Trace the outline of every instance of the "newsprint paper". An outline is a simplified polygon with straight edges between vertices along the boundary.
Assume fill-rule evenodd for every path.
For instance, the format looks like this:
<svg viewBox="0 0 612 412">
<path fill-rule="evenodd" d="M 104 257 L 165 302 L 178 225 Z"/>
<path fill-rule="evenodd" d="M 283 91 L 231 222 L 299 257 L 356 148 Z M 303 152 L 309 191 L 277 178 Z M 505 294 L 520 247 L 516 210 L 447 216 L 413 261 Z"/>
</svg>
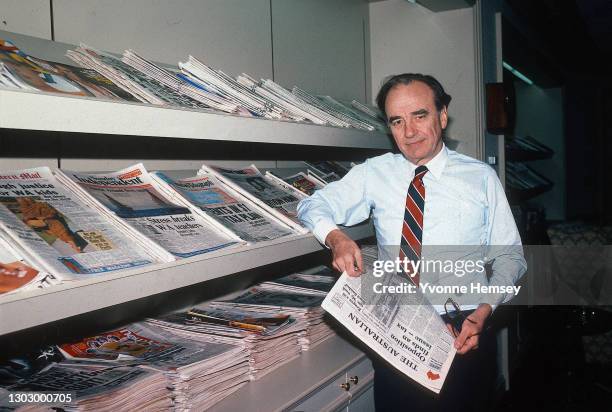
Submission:
<svg viewBox="0 0 612 412">
<path fill-rule="evenodd" d="M 440 392 L 456 352 L 453 344 L 454 340 L 441 317 L 421 293 L 401 294 L 380 294 L 366 300 L 361 293 L 362 276 L 371 276 L 371 267 L 360 277 L 350 277 L 344 272 L 322 303 L 322 307 L 379 355 L 404 374 L 435 393 Z"/>
</svg>

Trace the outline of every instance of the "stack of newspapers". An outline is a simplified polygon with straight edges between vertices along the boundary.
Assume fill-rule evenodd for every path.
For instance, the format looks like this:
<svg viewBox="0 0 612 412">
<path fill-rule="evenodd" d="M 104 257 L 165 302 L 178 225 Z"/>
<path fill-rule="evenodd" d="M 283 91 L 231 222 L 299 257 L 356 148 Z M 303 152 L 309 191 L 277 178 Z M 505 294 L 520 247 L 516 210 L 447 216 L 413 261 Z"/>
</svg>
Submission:
<svg viewBox="0 0 612 412">
<path fill-rule="evenodd" d="M 263 311 L 251 310 L 236 308 L 218 307 L 212 304 L 204 304 L 193 308 L 186 312 L 175 313 L 155 318 L 146 319 L 147 321 L 183 337 L 204 342 L 216 342 L 237 345 L 243 348 L 249 359 L 249 376 L 250 380 L 256 380 L 296 357 L 300 354 L 301 348 L 298 343 L 298 334 L 304 330 L 302 325 L 286 314 L 282 313 L 271 314 Z"/>
<path fill-rule="evenodd" d="M 273 314 L 283 313 L 291 316 L 305 329 L 299 335 L 299 341 L 301 348 L 305 351 L 319 343 L 329 336 L 332 332 L 323 321 L 324 310 L 320 306 L 325 296 L 308 293 L 281 292 L 259 286 L 255 286 L 236 298 L 230 300 L 213 302 L 215 307 L 258 311 Z"/>
<path fill-rule="evenodd" d="M 85 338 L 80 341 L 59 345 L 59 350 L 68 361 L 97 364 L 117 365 L 130 365 L 159 372 L 165 379 L 176 410 L 204 410 L 237 390 L 248 381 L 248 359 L 242 348 L 232 345 L 186 339 L 149 323 L 135 323 L 116 330 Z"/>
<path fill-rule="evenodd" d="M 286 183 L 294 187 L 299 190 L 306 195 L 311 196 L 317 190 L 322 188 L 327 184 L 317 179 L 304 172 L 298 172 L 298 173 L 282 178 Z"/>
<path fill-rule="evenodd" d="M 551 185 L 551 182 L 524 164 L 519 162 L 514 162 L 508 161 L 506 164 L 506 176 L 508 185 L 513 188 L 526 190 L 541 187 L 545 187 Z"/>
<path fill-rule="evenodd" d="M 328 161 L 306 162 L 309 170 L 282 179 L 269 171 L 263 172 L 253 165 L 240 169 L 233 169 L 204 165 L 197 171 L 149 172 L 142 163 L 108 173 L 96 173 L 40 168 L 0 172 L 0 245 L 4 245 L 0 257 L 0 293 L 43 287 L 113 271 L 178 260 L 208 253 L 308 233 L 297 218 L 297 204 L 329 181 L 338 179 L 349 170 L 339 163 Z"/>
<path fill-rule="evenodd" d="M 248 243 L 253 243 L 272 240 L 297 233 L 295 229 L 271 213 L 258 202 L 249 199 L 219 179 L 213 173 L 201 173 L 195 176 L 178 172 L 156 172 L 151 175 L 157 182 L 160 188 L 175 202 L 191 208 L 197 213 L 209 219 L 213 219 L 234 233 L 241 239 Z"/>
<path fill-rule="evenodd" d="M 232 169 L 203 165 L 197 175 L 212 175 L 240 194 L 254 202 L 258 203 L 269 213 L 299 233 L 306 233 L 309 231 L 303 227 L 297 217 L 297 205 L 306 195 L 269 172 L 262 174 L 255 165 L 240 169 Z"/>
<path fill-rule="evenodd" d="M 331 290 L 336 280 L 333 271 L 329 268 L 325 266 L 317 266 L 317 267 L 298 273 L 291 274 L 274 280 L 261 283 L 260 287 L 273 291 L 303 294 L 310 294 L 324 296 Z"/>
<path fill-rule="evenodd" d="M 90 362 L 85 363 L 66 360 L 57 347 L 50 346 L 23 356 L 0 361 L 0 410 L 47 411 L 52 407 L 67 411 L 130 411 L 138 409 L 147 410 L 167 410 L 172 408 L 173 404 L 171 393 L 167 386 L 167 381 L 162 372 L 129 364 L 98 363 Z M 34 403 L 30 402 L 20 405 L 15 403 L 14 394 L 19 392 L 42 393 L 54 393 L 54 396 L 45 395 Z"/>
<path fill-rule="evenodd" d="M 66 185 L 47 167 L 3 172 L 0 176 L 0 237 L 16 251 L 21 259 L 34 269 L 45 272 L 60 280 L 71 280 L 80 279 L 115 270 L 136 267 L 162 261 L 165 254 L 160 250 L 151 247 L 144 237 L 127 230 L 92 207 L 92 205 Z"/>
<path fill-rule="evenodd" d="M 69 96 L 82 96 L 116 100 L 122 100 L 136 102 L 140 100 L 117 85 L 97 71 L 86 68 L 78 67 L 37 58 L 27 55 L 11 42 L 0 39 L 0 87 L 33 91 L 58 93 Z"/>
<path fill-rule="evenodd" d="M 339 180 L 348 173 L 349 169 L 340 163 L 332 161 L 305 161 L 304 163 L 308 166 L 307 174 L 312 177 L 310 178 L 316 179 L 324 184 L 327 184 Z"/>
<path fill-rule="evenodd" d="M 244 73 L 234 78 L 220 70 L 212 68 L 196 57 L 189 56 L 185 62 L 179 62 L 177 67 L 164 67 L 149 60 L 132 50 L 127 50 L 119 57 L 84 44 L 66 53 L 67 57 L 83 68 L 43 60 L 26 54 L 11 42 L 0 39 L 0 87 L 58 93 L 66 95 L 116 99 L 168 106 L 233 114 L 241 116 L 309 123 L 374 131 L 388 132 L 385 122 L 374 109 L 355 101 L 349 105 L 329 96 L 316 96 L 296 86 L 289 90 L 269 79 L 256 80 Z"/>
<path fill-rule="evenodd" d="M 138 164 L 113 173 L 99 174 L 84 173 L 64 170 L 58 172 L 58 179 L 97 211 L 120 226 L 126 231 L 132 231 L 135 237 L 139 236 L 148 241 L 148 250 L 156 250 L 158 255 L 166 261 L 188 257 L 240 244 L 242 240 L 224 226 L 205 214 L 196 213 L 190 208 L 176 202 L 162 190 L 142 164 Z"/>
</svg>

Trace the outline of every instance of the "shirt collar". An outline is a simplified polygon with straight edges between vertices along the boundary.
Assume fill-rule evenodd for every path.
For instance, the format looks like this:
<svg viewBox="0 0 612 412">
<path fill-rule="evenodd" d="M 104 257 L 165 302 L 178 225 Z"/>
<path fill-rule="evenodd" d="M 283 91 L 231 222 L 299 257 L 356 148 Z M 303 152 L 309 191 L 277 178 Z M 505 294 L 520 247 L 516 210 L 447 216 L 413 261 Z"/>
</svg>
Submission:
<svg viewBox="0 0 612 412">
<path fill-rule="evenodd" d="M 439 153 L 434 156 L 430 161 L 425 164 L 427 167 L 430 175 L 434 177 L 437 181 L 441 176 L 442 174 L 448 159 L 448 150 L 444 143 Z M 408 161 L 410 166 L 413 171 L 418 167 L 412 163 L 413 162 Z"/>
</svg>

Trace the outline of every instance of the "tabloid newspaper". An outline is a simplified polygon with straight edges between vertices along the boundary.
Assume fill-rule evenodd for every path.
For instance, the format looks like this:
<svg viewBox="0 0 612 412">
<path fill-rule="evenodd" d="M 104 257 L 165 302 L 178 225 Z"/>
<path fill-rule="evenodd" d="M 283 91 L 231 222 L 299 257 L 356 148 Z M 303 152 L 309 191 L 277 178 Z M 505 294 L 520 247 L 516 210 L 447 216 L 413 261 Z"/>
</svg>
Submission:
<svg viewBox="0 0 612 412">
<path fill-rule="evenodd" d="M 291 228 L 263 209 L 255 203 L 248 200 L 217 179 L 211 174 L 195 176 L 182 179 L 175 179 L 163 172 L 155 172 L 151 175 L 160 183 L 160 187 L 165 187 L 169 190 L 179 195 L 182 199 L 195 207 L 195 209 L 215 219 L 220 223 L 228 228 L 246 242 L 256 242 L 272 240 L 295 233 Z"/>
<path fill-rule="evenodd" d="M 47 276 L 44 272 L 40 272 L 25 261 L 19 256 L 18 252 L 13 249 L 10 244 L 0 237 L 0 295 L 30 288 L 38 287 L 41 280 Z"/>
<path fill-rule="evenodd" d="M 301 233 L 308 233 L 308 230 L 301 225 L 297 217 L 297 206 L 302 197 L 307 197 L 292 188 L 284 187 L 278 184 L 276 179 L 264 175 L 253 165 L 243 169 L 227 169 L 219 167 L 203 165 L 198 174 L 213 174 L 220 180 L 252 201 L 256 202 L 262 207 L 295 230 Z"/>
<path fill-rule="evenodd" d="M 357 337 L 397 369 L 426 388 L 436 393 L 440 392 L 455 355 L 454 338 L 450 333 L 441 317 L 421 293 L 417 293 L 403 294 L 381 294 L 374 297 L 374 302 L 368 302 L 361 293 L 361 277 L 349 277 L 345 272 L 341 276 L 323 302 L 322 307 Z M 367 259 L 364 254 L 364 268 L 366 272 L 361 276 L 371 276 L 373 259 Z M 391 275 L 387 275 L 390 282 L 394 281 Z"/>
<path fill-rule="evenodd" d="M 72 280 L 113 270 L 129 268 L 154 263 L 156 259 L 113 223 L 91 208 L 75 195 L 55 177 L 48 167 L 4 172 L 0 172 L 0 230 L 4 238 L 13 244 L 20 254 L 35 266 L 48 272 L 63 280 Z"/>
<path fill-rule="evenodd" d="M 75 188 L 75 192 L 88 195 L 88 200 L 95 203 L 97 207 L 121 222 L 125 222 L 135 230 L 175 256 L 183 258 L 209 252 L 233 245 L 237 245 L 240 241 L 235 235 L 211 219 L 192 212 L 189 208 L 176 204 L 158 188 L 157 184 L 141 163 L 112 173 L 102 174 L 92 174 L 69 171 L 62 171 L 67 184 Z"/>
</svg>

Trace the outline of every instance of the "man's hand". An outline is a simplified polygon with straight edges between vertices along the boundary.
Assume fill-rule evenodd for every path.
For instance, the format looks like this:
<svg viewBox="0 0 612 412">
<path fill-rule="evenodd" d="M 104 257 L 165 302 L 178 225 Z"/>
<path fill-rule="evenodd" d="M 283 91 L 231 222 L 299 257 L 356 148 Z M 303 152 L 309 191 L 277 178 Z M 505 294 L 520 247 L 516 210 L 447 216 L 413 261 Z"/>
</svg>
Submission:
<svg viewBox="0 0 612 412">
<path fill-rule="evenodd" d="M 326 245 L 331 249 L 333 256 L 333 260 L 332 264 L 334 268 L 340 272 L 346 271 L 349 276 L 359 276 L 363 271 L 362 255 L 357 244 L 339 229 L 333 229 L 327 236 L 325 240 Z"/>
<path fill-rule="evenodd" d="M 462 325 L 462 329 L 458 336 L 451 325 L 447 324 L 447 326 L 456 338 L 454 344 L 458 354 L 462 355 L 470 351 L 478 348 L 479 340 L 479 336 L 483 329 L 485 322 L 492 312 L 492 307 L 488 304 L 481 304 L 473 313 L 469 315 Z"/>
</svg>

